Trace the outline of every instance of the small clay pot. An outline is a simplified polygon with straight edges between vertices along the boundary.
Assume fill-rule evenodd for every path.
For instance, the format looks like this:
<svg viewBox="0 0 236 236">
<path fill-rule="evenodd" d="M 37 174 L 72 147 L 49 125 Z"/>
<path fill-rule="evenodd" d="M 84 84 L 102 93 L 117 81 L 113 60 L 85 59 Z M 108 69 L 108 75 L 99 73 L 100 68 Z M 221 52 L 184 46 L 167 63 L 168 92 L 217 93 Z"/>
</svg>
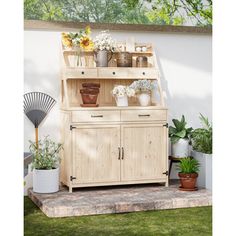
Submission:
<svg viewBox="0 0 236 236">
<path fill-rule="evenodd" d="M 100 84 L 98 83 L 82 83 L 82 87 L 85 88 L 100 88 Z"/>
<path fill-rule="evenodd" d="M 99 92 L 99 88 L 83 88 L 85 89 L 80 89 L 81 96 L 82 98 L 83 104 L 95 104 L 97 103 L 97 99 Z"/>
<path fill-rule="evenodd" d="M 178 173 L 178 177 L 179 175 L 181 185 L 180 188 L 192 190 L 196 189 L 196 185 L 198 174 L 196 173 L 184 174 L 186 173 Z"/>
</svg>

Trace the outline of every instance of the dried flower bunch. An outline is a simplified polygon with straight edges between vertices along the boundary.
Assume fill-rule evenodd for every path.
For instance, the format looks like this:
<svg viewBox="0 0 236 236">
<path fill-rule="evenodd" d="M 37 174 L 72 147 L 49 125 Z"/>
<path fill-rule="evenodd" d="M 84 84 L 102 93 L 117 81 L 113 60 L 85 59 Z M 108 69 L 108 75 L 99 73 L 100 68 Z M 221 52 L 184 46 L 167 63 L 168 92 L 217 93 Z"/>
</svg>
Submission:
<svg viewBox="0 0 236 236">
<path fill-rule="evenodd" d="M 97 50 L 103 50 L 112 51 L 112 53 L 115 49 L 115 42 L 112 38 L 111 35 L 107 32 L 109 31 L 101 31 L 100 34 L 95 37 L 94 42 L 94 49 Z"/>
<path fill-rule="evenodd" d="M 76 47 L 83 48 L 81 49 L 88 50 L 93 50 L 93 42 L 90 36 L 91 32 L 91 30 L 89 26 L 88 26 L 84 29 L 80 30 L 80 32 L 78 33 L 62 33 L 62 42 L 65 48 L 72 49 L 70 48 Z"/>
<path fill-rule="evenodd" d="M 119 86 L 115 86 L 112 91 L 112 95 L 118 97 L 124 97 L 126 95 L 129 97 L 131 97 L 135 95 L 135 90 L 129 87 L 130 86 L 117 85 Z"/>
<path fill-rule="evenodd" d="M 133 82 L 133 83 L 129 86 L 137 92 L 145 92 L 145 91 L 149 92 L 154 89 L 157 85 L 155 81 L 153 82 L 149 81 L 151 80 L 146 80 L 147 79 L 143 80 L 138 80 Z"/>
</svg>

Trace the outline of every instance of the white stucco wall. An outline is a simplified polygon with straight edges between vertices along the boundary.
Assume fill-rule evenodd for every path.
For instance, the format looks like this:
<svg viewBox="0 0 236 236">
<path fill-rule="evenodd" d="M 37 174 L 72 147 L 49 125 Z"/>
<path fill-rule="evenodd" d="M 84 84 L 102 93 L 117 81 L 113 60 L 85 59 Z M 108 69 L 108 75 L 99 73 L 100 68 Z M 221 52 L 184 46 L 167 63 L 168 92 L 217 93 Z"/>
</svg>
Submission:
<svg viewBox="0 0 236 236">
<path fill-rule="evenodd" d="M 153 43 L 156 50 L 161 76 L 161 80 L 163 88 L 166 92 L 166 102 L 169 109 L 169 124 L 172 118 L 178 118 L 184 113 L 189 125 L 195 128 L 200 125 L 198 116 L 200 112 L 205 115 L 211 120 L 212 114 L 212 80 L 211 76 L 212 64 L 212 38 L 210 35 L 194 34 L 187 34 L 148 32 L 111 32 L 112 36 L 119 41 L 123 41 L 128 37 L 135 37 L 136 42 L 144 42 Z M 60 62 L 60 32 L 38 31 L 24 31 L 24 65 L 25 69 L 24 80 L 24 92 L 37 91 L 44 92 L 52 96 L 59 102 L 60 86 L 59 80 Z M 40 137 L 47 135 L 58 140 L 60 139 L 59 124 L 59 106 L 58 102 L 44 122 L 40 127 L 39 132 Z M 34 140 L 34 127 L 25 116 L 24 123 L 24 150 L 28 151 L 28 139 Z M 173 170 L 172 177 L 177 174 Z"/>
</svg>

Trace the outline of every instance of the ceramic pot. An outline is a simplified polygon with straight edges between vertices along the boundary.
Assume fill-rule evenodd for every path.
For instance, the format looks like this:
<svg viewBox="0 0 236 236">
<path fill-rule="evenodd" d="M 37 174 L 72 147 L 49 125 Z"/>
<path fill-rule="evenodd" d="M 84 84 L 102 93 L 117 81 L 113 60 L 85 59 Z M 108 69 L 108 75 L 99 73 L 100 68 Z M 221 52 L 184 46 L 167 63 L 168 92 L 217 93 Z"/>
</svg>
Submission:
<svg viewBox="0 0 236 236">
<path fill-rule="evenodd" d="M 199 163 L 200 164 L 199 171 L 199 176 L 197 180 L 197 185 L 200 187 L 207 188 L 205 189 L 212 190 L 212 154 L 207 154 L 195 151 L 191 151 L 191 156 L 195 158 Z"/>
<path fill-rule="evenodd" d="M 105 50 L 98 50 L 100 51 L 96 51 L 94 54 L 94 59 L 96 63 L 96 66 L 99 67 L 108 67 L 108 62 L 111 60 L 112 56 L 112 52 L 110 52 L 111 54 L 109 57 L 109 51 Z"/>
<path fill-rule="evenodd" d="M 192 190 L 195 190 L 196 186 L 197 179 L 198 175 L 197 173 L 192 173 L 188 174 L 182 173 L 178 173 L 178 177 L 179 175 L 181 185 L 180 188 Z"/>
<path fill-rule="evenodd" d="M 115 98 L 117 106 L 121 107 L 126 106 L 128 106 L 128 99 L 127 95 L 126 95 L 122 97 L 118 97 L 116 96 Z"/>
<path fill-rule="evenodd" d="M 187 139 L 181 139 L 183 138 L 179 139 L 176 143 L 172 143 L 171 146 L 171 153 L 173 157 L 177 157 L 180 158 L 189 156 L 189 140 Z"/>
<path fill-rule="evenodd" d="M 100 88 L 100 84 L 98 83 L 82 83 L 82 87 L 85 88 Z"/>
<path fill-rule="evenodd" d="M 55 168 L 57 169 L 47 170 L 40 170 L 34 169 L 33 172 L 33 191 L 37 193 L 51 193 L 58 192 L 59 190 L 59 168 Z"/>
<path fill-rule="evenodd" d="M 138 95 L 138 99 L 140 104 L 140 106 L 148 106 L 150 104 L 151 96 L 150 98 L 150 93 L 148 92 L 143 92 Z"/>
</svg>

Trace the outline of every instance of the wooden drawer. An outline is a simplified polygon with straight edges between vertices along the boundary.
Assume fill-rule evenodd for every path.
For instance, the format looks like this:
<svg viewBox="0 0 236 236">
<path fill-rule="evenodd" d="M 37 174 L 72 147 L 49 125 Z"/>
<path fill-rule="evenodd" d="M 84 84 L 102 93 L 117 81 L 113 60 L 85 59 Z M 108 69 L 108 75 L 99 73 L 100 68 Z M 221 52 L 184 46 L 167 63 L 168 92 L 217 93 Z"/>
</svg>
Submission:
<svg viewBox="0 0 236 236">
<path fill-rule="evenodd" d="M 144 109 L 142 110 L 131 110 L 121 111 L 121 121 L 166 121 L 167 119 L 167 111 L 165 110 L 152 110 Z"/>
<path fill-rule="evenodd" d="M 128 70 L 123 68 L 99 68 L 98 71 L 98 76 L 101 78 L 124 78 L 128 77 Z"/>
<path fill-rule="evenodd" d="M 148 68 L 130 68 L 129 71 L 129 77 L 134 78 L 157 78 L 158 74 L 156 69 Z"/>
<path fill-rule="evenodd" d="M 120 111 L 103 111 L 105 110 L 98 111 L 92 110 L 90 111 L 73 111 L 72 114 L 72 122 L 105 122 L 116 121 L 120 121 Z"/>
<path fill-rule="evenodd" d="M 96 68 L 92 68 L 90 69 L 67 69 L 66 72 L 66 77 L 69 78 L 96 78 L 97 76 L 97 70 Z"/>
</svg>

